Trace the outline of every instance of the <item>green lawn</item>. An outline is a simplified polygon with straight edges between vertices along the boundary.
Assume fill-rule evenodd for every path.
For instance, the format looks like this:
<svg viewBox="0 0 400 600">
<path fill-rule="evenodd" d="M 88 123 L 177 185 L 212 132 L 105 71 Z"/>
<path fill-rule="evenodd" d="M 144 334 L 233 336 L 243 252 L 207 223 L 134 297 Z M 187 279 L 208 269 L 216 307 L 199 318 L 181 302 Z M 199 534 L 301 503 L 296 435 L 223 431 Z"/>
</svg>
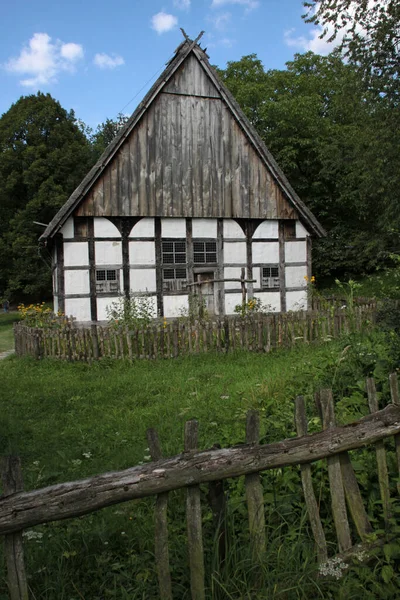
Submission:
<svg viewBox="0 0 400 600">
<path fill-rule="evenodd" d="M 195 416 L 200 422 L 200 448 L 207 448 L 217 442 L 224 446 L 243 442 L 247 409 L 256 408 L 262 415 L 262 441 L 270 442 L 294 435 L 293 400 L 297 394 L 303 393 L 307 401 L 311 430 L 320 427 L 313 405 L 313 393 L 318 387 L 334 386 L 339 421 L 352 420 L 368 412 L 362 391 L 365 375 L 374 374 L 382 383 L 382 393 L 387 394 L 384 381 L 394 364 L 381 335 L 370 334 L 268 354 L 206 355 L 169 360 L 130 363 L 107 360 L 92 365 L 10 358 L 0 362 L 0 454 L 13 452 L 21 456 L 26 490 L 131 466 L 149 459 L 145 433 L 149 426 L 157 429 L 165 456 L 182 452 L 184 421 Z M 36 600 L 66 600 L 145 599 L 158 597 L 153 554 L 153 498 L 112 507 L 86 517 L 35 528 L 40 538 L 27 539 L 25 544 L 31 587 Z M 368 584 L 368 573 L 340 585 L 316 578 L 315 556 L 303 503 L 298 469 L 270 471 L 264 475 L 268 554 L 260 591 L 253 587 L 242 477 L 228 483 L 231 548 L 225 571 L 212 576 L 214 553 L 212 517 L 207 500 L 207 487 L 202 488 L 203 523 L 209 600 L 272 598 L 288 600 L 302 598 L 349 598 L 348 591 L 379 584 L 379 576 L 375 575 Z M 175 599 L 189 599 L 189 592 L 183 490 L 170 495 L 170 549 Z M 378 488 L 369 456 L 365 455 L 360 467 L 363 484 L 375 494 Z M 319 494 L 327 502 L 326 472 L 318 466 Z M 329 544 L 335 544 L 329 512 L 324 514 Z M 7 598 L 0 571 L 0 600 Z M 375 589 L 374 595 L 362 594 L 363 598 L 379 598 Z"/>
<path fill-rule="evenodd" d="M 0 314 L 0 353 L 9 350 L 13 349 L 14 345 L 13 331 L 12 326 L 15 321 L 19 319 L 17 312 L 6 313 L 2 312 Z"/>
</svg>

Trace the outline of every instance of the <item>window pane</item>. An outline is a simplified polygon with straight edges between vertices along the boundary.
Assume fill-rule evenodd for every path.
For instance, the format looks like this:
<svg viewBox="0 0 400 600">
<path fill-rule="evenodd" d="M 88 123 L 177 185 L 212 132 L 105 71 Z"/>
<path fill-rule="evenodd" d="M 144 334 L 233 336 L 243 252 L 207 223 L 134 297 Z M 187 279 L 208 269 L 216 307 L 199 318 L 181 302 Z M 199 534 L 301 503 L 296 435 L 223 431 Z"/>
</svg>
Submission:
<svg viewBox="0 0 400 600">
<path fill-rule="evenodd" d="M 209 263 L 215 263 L 216 261 L 216 253 L 207 253 L 206 256 L 206 262 Z"/>
<path fill-rule="evenodd" d="M 104 270 L 97 270 L 96 273 L 96 280 L 99 281 L 105 281 L 106 279 L 106 271 Z"/>
<path fill-rule="evenodd" d="M 194 252 L 204 252 L 204 242 L 194 242 L 193 244 Z"/>
<path fill-rule="evenodd" d="M 164 269 L 163 272 L 163 278 L 166 280 L 174 279 L 174 269 Z"/>
<path fill-rule="evenodd" d="M 175 270 L 176 272 L 176 279 L 186 279 L 186 269 L 179 269 L 179 268 Z"/>
<path fill-rule="evenodd" d="M 116 281 L 117 277 L 116 274 L 116 270 L 107 270 L 107 280 L 110 281 Z"/>
<path fill-rule="evenodd" d="M 195 253 L 194 256 L 194 262 L 197 263 L 203 263 L 204 261 L 204 253 Z"/>
<path fill-rule="evenodd" d="M 181 264 L 186 262 L 186 253 L 176 253 L 175 256 L 175 263 Z"/>
<path fill-rule="evenodd" d="M 216 242 L 206 242 L 205 244 L 205 248 L 207 252 L 216 252 Z"/>
<path fill-rule="evenodd" d="M 173 242 L 163 242 L 162 245 L 163 254 L 164 252 L 168 252 L 172 253 L 173 251 Z"/>
<path fill-rule="evenodd" d="M 163 262 L 168 264 L 172 264 L 174 262 L 174 258 L 173 254 L 165 253 L 167 254 L 163 254 Z"/>
<path fill-rule="evenodd" d="M 186 253 L 186 243 L 184 242 L 175 242 L 175 252 L 181 252 Z"/>
</svg>

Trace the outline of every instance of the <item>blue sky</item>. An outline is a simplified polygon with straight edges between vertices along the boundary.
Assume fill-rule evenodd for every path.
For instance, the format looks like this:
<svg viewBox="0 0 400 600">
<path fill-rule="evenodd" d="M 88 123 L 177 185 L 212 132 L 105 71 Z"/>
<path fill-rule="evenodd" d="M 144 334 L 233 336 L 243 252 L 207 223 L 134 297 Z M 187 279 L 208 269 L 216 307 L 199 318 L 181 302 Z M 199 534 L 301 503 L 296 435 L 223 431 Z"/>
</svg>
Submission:
<svg viewBox="0 0 400 600">
<path fill-rule="evenodd" d="M 323 54 L 329 51 L 329 46 L 318 38 L 319 31 L 301 20 L 304 10 L 301 0 L 115 0 L 71 0 L 67 3 L 53 0 L 2 0 L 2 17 L 0 23 L 0 114 L 4 113 L 22 95 L 28 95 L 39 91 L 48 92 L 67 109 L 74 109 L 76 116 L 92 127 L 108 118 L 115 118 L 120 111 L 130 115 L 147 90 L 159 74 L 183 38 L 179 27 L 183 27 L 192 39 L 202 30 L 206 30 L 200 45 L 207 48 L 211 63 L 223 68 L 229 60 L 238 60 L 245 54 L 256 53 L 266 68 L 284 68 L 286 61 L 291 60 L 296 52 L 311 50 Z"/>
</svg>

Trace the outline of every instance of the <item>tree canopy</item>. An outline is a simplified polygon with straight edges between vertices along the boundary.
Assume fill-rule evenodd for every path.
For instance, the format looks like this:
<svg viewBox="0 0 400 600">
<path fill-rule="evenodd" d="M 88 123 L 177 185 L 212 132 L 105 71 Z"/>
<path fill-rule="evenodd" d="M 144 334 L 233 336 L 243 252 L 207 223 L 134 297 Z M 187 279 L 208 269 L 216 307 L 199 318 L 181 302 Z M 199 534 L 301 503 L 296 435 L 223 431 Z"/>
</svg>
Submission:
<svg viewBox="0 0 400 600">
<path fill-rule="evenodd" d="M 72 111 L 68 112 L 48 94 L 38 94 L 20 98 L 0 119 L 0 179 L 2 183 L 0 187 L 0 296 L 34 298 L 48 296 L 51 288 L 51 274 L 45 255 L 41 256 L 38 250 L 38 237 L 44 229 L 33 222 L 48 223 L 92 165 L 94 158 L 93 149 L 78 124 Z"/>
</svg>

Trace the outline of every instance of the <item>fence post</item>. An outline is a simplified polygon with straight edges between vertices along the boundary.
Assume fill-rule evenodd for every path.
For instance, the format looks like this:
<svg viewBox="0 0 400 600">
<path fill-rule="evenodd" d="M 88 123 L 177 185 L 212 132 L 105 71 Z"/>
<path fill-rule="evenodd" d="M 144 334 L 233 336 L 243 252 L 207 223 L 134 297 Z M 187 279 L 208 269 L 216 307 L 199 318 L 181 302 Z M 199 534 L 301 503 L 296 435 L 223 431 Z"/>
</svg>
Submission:
<svg viewBox="0 0 400 600">
<path fill-rule="evenodd" d="M 172 600 L 172 592 L 169 561 L 168 534 L 167 514 L 168 496 L 168 492 L 157 495 L 155 510 L 155 553 L 156 565 L 159 583 L 160 597 L 161 600 Z M 157 432 L 153 429 L 147 430 L 147 438 L 151 457 L 153 461 L 157 461 L 162 458 L 162 454 Z"/>
<path fill-rule="evenodd" d="M 247 503 L 250 534 L 250 542 L 252 547 L 253 557 L 258 561 L 262 559 L 266 550 L 265 523 L 265 519 L 263 491 L 259 473 L 253 473 L 245 476 L 246 499 Z M 260 420 L 259 413 L 253 409 L 247 412 L 246 431 L 246 443 L 255 445 L 259 445 L 260 429 Z"/>
<path fill-rule="evenodd" d="M 22 531 L 11 534 L 5 535 L 4 545 L 7 568 L 7 580 L 10 596 L 10 600 L 28 600 L 28 589 L 25 568 L 22 535 Z M 20 458 L 13 456 L 8 456 L 3 459 L 2 463 L 2 473 L 3 495 L 7 496 L 19 491 L 23 491 L 23 485 Z"/>
<path fill-rule="evenodd" d="M 399 394 L 397 373 L 392 373 L 389 377 L 390 388 L 392 404 L 396 405 L 400 405 L 400 401 Z M 400 435 L 395 435 L 394 437 L 395 443 L 397 462 L 399 474 L 399 479 L 397 483 L 397 490 L 400 495 Z"/>
<path fill-rule="evenodd" d="M 205 600 L 205 589 L 204 580 L 205 576 L 204 569 L 204 558 L 202 534 L 202 522 L 200 496 L 200 489 L 198 485 L 187 487 L 187 501 L 186 505 L 187 521 L 188 543 L 190 570 L 192 600 Z M 198 421 L 194 419 L 185 423 L 185 429 L 184 444 L 185 452 L 193 451 L 197 449 L 198 439 Z"/>
<path fill-rule="evenodd" d="M 318 562 L 322 563 L 326 562 L 328 558 L 326 540 L 319 514 L 319 508 L 316 499 L 312 483 L 311 468 L 311 464 L 302 464 L 300 467 L 303 490 L 310 522 L 316 544 L 317 544 Z M 307 435 L 307 423 L 304 399 L 303 396 L 298 396 L 295 400 L 295 419 L 297 434 L 300 437 Z"/>
<path fill-rule="evenodd" d="M 390 493 L 388 472 L 386 458 L 386 454 L 383 440 L 379 440 L 375 444 L 377 463 L 379 485 L 385 522 L 387 526 L 391 516 L 390 503 Z M 367 378 L 367 392 L 370 411 L 372 413 L 379 411 L 378 399 L 376 391 L 375 382 L 373 378 Z"/>
<path fill-rule="evenodd" d="M 349 549 L 352 545 L 346 508 L 344 488 L 339 454 L 327 458 L 333 517 L 337 534 L 339 548 L 339 552 L 343 552 Z M 328 388 L 320 391 L 319 397 L 321 406 L 323 429 L 328 429 L 335 426 L 334 407 L 332 392 Z"/>
</svg>

